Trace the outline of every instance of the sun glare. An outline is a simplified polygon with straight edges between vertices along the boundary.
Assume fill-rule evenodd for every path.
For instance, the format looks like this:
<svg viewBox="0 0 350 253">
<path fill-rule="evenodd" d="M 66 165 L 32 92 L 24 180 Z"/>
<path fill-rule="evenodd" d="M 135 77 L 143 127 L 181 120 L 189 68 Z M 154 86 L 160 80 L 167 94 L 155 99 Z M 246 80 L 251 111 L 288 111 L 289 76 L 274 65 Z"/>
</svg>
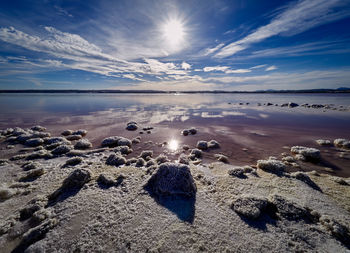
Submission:
<svg viewBox="0 0 350 253">
<path fill-rule="evenodd" d="M 173 19 L 174 20 L 170 20 L 164 24 L 163 29 L 163 34 L 170 46 L 175 47 L 176 47 L 183 41 L 185 33 L 184 34 L 184 29 L 183 25 L 179 20 Z"/>
<path fill-rule="evenodd" d="M 168 144 L 169 149 L 173 151 L 177 150 L 178 149 L 178 145 L 179 145 L 177 140 L 173 140 L 175 139 L 171 140 Z"/>
</svg>

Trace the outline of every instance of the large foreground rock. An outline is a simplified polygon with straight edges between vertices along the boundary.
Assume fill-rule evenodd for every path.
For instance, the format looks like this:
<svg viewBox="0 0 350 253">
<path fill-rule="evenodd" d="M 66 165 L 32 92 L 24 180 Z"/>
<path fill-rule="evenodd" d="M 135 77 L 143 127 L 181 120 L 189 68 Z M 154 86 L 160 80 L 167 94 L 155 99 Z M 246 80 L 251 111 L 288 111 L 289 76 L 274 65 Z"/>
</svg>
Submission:
<svg viewBox="0 0 350 253">
<path fill-rule="evenodd" d="M 150 190 L 155 194 L 159 196 L 176 195 L 180 195 L 188 197 L 194 197 L 196 193 L 196 186 L 192 176 L 190 170 L 189 166 L 182 164 L 169 163 L 165 163 L 160 165 L 158 169 L 152 176 L 147 183 L 146 188 Z"/>
</svg>

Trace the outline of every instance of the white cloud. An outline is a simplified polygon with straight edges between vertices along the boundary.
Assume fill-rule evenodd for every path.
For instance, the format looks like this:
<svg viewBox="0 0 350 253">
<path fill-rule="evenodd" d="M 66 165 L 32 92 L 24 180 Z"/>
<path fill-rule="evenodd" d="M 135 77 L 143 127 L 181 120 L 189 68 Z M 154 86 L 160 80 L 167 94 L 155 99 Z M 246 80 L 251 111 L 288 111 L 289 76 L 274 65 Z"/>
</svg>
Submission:
<svg viewBox="0 0 350 253">
<path fill-rule="evenodd" d="M 229 67 L 227 66 L 214 66 L 210 67 L 204 67 L 203 70 L 205 72 L 217 71 L 221 71 L 223 72 L 229 69 Z"/>
<path fill-rule="evenodd" d="M 183 63 L 181 65 L 182 69 L 187 70 L 191 69 L 191 65 L 185 62 L 181 62 Z"/>
<path fill-rule="evenodd" d="M 265 71 L 272 71 L 277 69 L 277 67 L 273 65 L 271 66 L 266 68 Z"/>
<path fill-rule="evenodd" d="M 251 71 L 250 69 L 235 69 L 233 70 L 226 70 L 225 73 L 228 74 L 240 74 L 252 72 Z"/>
<path fill-rule="evenodd" d="M 251 67 L 250 69 L 257 69 L 262 68 L 268 65 L 264 64 L 261 64 L 263 65 L 259 65 Z"/>
<path fill-rule="evenodd" d="M 338 0 L 302 0 L 294 4 L 289 5 L 285 11 L 280 14 L 267 25 L 261 27 L 244 38 L 235 42 L 229 44 L 218 51 L 215 56 L 220 58 L 230 56 L 249 47 L 251 44 L 259 42 L 273 36 L 280 35 L 291 36 L 305 31 L 317 26 L 344 18 L 350 15 L 350 12 L 348 8 L 342 9 L 336 9 L 335 7 L 346 5 L 346 1 Z"/>
<path fill-rule="evenodd" d="M 216 47 L 212 48 L 206 48 L 204 51 L 203 55 L 206 56 L 207 56 L 214 53 L 225 45 L 224 43 L 222 43 L 218 44 Z"/>
</svg>

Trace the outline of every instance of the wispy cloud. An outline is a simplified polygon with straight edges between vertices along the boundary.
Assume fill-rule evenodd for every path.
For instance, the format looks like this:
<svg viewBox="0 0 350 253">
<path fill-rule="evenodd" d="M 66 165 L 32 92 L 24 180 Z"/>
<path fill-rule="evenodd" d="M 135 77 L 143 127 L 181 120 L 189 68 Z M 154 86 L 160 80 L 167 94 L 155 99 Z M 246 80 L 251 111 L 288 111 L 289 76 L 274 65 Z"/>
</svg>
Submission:
<svg viewBox="0 0 350 253">
<path fill-rule="evenodd" d="M 205 72 L 223 72 L 227 74 L 240 74 L 247 73 L 251 72 L 251 69 L 232 69 L 228 66 L 207 66 L 209 67 L 204 67 L 203 70 Z"/>
<path fill-rule="evenodd" d="M 191 69 L 191 65 L 185 62 L 181 62 L 183 63 L 181 65 L 182 69 L 187 70 Z"/>
<path fill-rule="evenodd" d="M 205 72 L 219 71 L 223 72 L 229 69 L 231 67 L 225 66 L 212 66 L 210 67 L 204 67 L 203 70 Z"/>
<path fill-rule="evenodd" d="M 217 51 L 225 45 L 224 43 L 221 43 L 215 47 L 211 48 L 208 48 L 204 49 L 203 54 L 203 56 L 207 56 L 216 52 Z"/>
<path fill-rule="evenodd" d="M 258 69 L 268 66 L 265 64 L 261 64 L 263 65 L 259 65 L 251 67 L 250 69 Z"/>
<path fill-rule="evenodd" d="M 272 71 L 277 69 L 277 67 L 273 65 L 268 67 L 264 70 L 267 71 Z"/>
<path fill-rule="evenodd" d="M 350 15 L 350 11 L 348 7 L 346 1 L 338 0 L 302 0 L 288 6 L 286 10 L 273 19 L 269 24 L 261 27 L 241 40 L 231 43 L 220 49 L 214 56 L 221 58 L 233 55 L 240 51 L 247 49 L 251 44 L 259 42 L 276 35 L 291 36 L 305 31 L 317 26 L 344 18 Z M 343 5 L 347 7 L 342 9 L 337 7 L 343 6 Z"/>
</svg>

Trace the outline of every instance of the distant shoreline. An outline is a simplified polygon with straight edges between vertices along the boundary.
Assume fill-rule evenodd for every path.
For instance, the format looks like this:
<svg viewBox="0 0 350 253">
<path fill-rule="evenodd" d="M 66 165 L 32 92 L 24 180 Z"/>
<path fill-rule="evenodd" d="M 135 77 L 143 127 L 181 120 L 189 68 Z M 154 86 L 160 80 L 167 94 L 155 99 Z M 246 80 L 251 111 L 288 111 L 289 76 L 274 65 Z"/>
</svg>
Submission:
<svg viewBox="0 0 350 253">
<path fill-rule="evenodd" d="M 262 94 L 289 93 L 293 94 L 308 93 L 350 93 L 350 88 L 339 88 L 337 89 L 320 89 L 298 90 L 276 90 L 242 91 L 221 91 L 217 90 L 213 91 L 172 91 L 150 90 L 35 90 L 31 89 L 25 90 L 0 90 L 0 93 L 82 93 L 115 94 L 123 94 L 127 93 L 136 94 L 236 94 L 236 93 L 240 94 L 244 93 L 253 94 Z"/>
</svg>

